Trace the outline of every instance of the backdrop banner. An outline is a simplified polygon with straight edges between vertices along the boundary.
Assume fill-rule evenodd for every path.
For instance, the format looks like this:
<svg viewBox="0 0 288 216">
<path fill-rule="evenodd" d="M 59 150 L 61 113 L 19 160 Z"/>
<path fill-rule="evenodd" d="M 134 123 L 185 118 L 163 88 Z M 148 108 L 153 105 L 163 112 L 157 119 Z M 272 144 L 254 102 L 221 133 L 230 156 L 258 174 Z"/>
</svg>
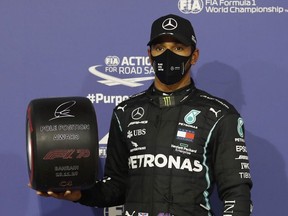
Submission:
<svg viewBox="0 0 288 216">
<path fill-rule="evenodd" d="M 156 18 L 171 13 L 182 16 L 192 22 L 195 30 L 200 51 L 200 59 L 191 71 L 197 87 L 227 100 L 235 106 L 241 114 L 245 122 L 247 148 L 249 152 L 251 174 L 254 184 L 252 195 L 254 206 L 254 215 L 282 215 L 286 212 L 288 188 L 288 167 L 287 126 L 288 86 L 288 56 L 287 52 L 288 42 L 288 1 L 276 0 L 178 0 L 171 1 L 155 0 L 136 1 L 126 0 L 117 1 L 109 0 L 102 1 L 90 0 L 77 1 L 73 0 L 1 0 L 0 5 L 1 48 L 0 53 L 0 82 L 1 118 L 0 135 L 1 139 L 0 152 L 1 161 L 0 166 L 1 178 L 0 215 L 23 216 L 52 216 L 73 215 L 98 216 L 120 216 L 124 210 L 122 206 L 102 209 L 87 207 L 76 203 L 41 197 L 28 187 L 29 177 L 27 170 L 26 145 L 26 109 L 30 101 L 36 98 L 65 97 L 76 96 L 88 98 L 97 112 L 99 151 L 98 178 L 102 178 L 105 162 L 109 127 L 113 108 L 131 95 L 143 91 L 153 83 L 154 72 L 150 64 L 147 51 L 151 25 Z M 217 216 L 222 215 L 217 193 L 213 193 L 213 205 Z"/>
</svg>

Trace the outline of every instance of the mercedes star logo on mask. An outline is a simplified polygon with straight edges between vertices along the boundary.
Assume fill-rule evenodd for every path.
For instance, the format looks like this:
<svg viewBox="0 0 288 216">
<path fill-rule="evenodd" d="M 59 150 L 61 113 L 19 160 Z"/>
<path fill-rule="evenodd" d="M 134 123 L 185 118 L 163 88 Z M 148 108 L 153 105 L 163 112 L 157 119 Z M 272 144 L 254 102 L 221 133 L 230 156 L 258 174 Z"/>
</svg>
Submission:
<svg viewBox="0 0 288 216">
<path fill-rule="evenodd" d="M 138 120 L 140 119 L 144 116 L 144 112 L 145 113 L 143 108 L 141 107 L 137 107 L 139 108 L 134 109 L 131 114 L 131 116 L 133 120 Z"/>
<path fill-rule="evenodd" d="M 162 24 L 162 28 L 165 30 L 173 30 L 177 28 L 178 24 L 176 20 L 172 18 L 167 18 Z"/>
</svg>

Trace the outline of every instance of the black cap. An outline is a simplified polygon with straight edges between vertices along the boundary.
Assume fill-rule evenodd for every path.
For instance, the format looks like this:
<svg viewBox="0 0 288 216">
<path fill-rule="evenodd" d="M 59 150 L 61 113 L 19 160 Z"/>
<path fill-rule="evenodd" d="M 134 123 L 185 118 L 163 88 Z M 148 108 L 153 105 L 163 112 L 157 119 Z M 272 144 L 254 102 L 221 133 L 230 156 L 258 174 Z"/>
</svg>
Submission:
<svg viewBox="0 0 288 216">
<path fill-rule="evenodd" d="M 194 32 L 194 30 L 190 21 L 179 16 L 172 14 L 171 14 L 161 17 L 154 21 L 152 25 L 151 30 L 150 40 L 147 45 L 149 46 L 154 43 L 157 38 L 164 35 L 171 35 L 181 42 L 186 45 L 190 45 L 196 47 L 197 39 L 196 41 L 196 36 Z"/>
</svg>

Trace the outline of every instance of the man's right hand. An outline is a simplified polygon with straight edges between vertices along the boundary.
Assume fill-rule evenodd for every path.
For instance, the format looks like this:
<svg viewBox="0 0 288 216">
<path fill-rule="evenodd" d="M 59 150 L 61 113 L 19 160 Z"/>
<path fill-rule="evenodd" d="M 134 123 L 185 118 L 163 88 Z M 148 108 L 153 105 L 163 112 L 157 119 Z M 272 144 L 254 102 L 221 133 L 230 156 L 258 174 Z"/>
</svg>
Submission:
<svg viewBox="0 0 288 216">
<path fill-rule="evenodd" d="M 79 200 L 81 197 L 81 191 L 79 190 L 72 191 L 68 190 L 67 191 L 59 193 L 58 193 L 51 191 L 43 192 L 37 191 L 37 194 L 44 197 L 52 197 L 63 200 L 72 201 L 74 202 Z"/>
</svg>

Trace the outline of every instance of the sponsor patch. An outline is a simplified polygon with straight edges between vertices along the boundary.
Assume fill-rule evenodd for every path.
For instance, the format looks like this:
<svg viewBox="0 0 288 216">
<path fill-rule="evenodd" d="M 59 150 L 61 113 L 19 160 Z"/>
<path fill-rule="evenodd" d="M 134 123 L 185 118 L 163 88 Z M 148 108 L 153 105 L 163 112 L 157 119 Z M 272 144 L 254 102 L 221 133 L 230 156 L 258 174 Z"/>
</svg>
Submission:
<svg viewBox="0 0 288 216">
<path fill-rule="evenodd" d="M 201 113 L 201 111 L 195 110 L 192 109 L 184 118 L 185 123 L 190 125 L 195 123 L 196 121 L 196 116 Z"/>
<path fill-rule="evenodd" d="M 244 134 L 243 127 L 242 127 L 244 123 L 243 119 L 242 118 L 238 118 L 237 130 L 240 137 L 243 138 L 244 138 Z"/>
<path fill-rule="evenodd" d="M 178 129 L 177 134 L 177 139 L 182 140 L 193 142 L 195 137 L 195 132 L 190 130 L 182 129 Z"/>
</svg>

